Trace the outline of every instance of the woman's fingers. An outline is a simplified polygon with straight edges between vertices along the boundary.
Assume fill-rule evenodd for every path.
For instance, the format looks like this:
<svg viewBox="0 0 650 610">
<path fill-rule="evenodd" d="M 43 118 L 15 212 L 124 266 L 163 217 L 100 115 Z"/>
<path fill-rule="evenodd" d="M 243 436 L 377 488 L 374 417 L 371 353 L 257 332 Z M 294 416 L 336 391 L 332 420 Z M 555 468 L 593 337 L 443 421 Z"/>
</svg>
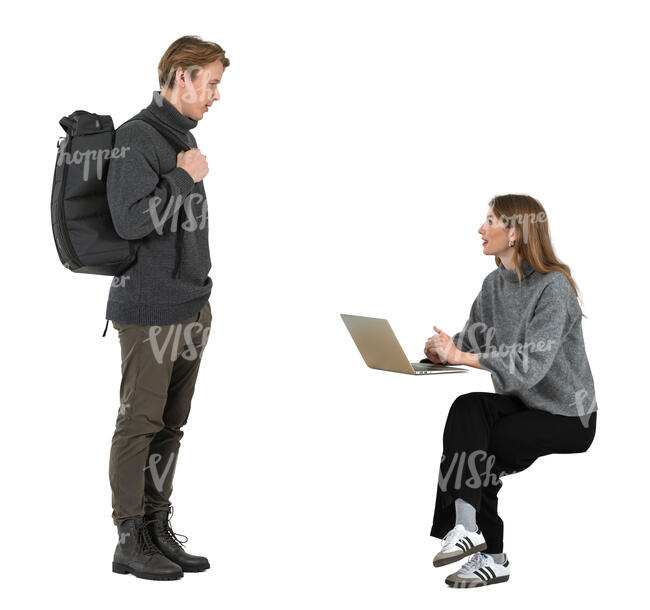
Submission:
<svg viewBox="0 0 650 610">
<path fill-rule="evenodd" d="M 446 333 L 442 330 L 435 326 L 434 325 L 434 330 L 441 336 L 443 336 L 448 337 L 447 333 Z"/>
</svg>

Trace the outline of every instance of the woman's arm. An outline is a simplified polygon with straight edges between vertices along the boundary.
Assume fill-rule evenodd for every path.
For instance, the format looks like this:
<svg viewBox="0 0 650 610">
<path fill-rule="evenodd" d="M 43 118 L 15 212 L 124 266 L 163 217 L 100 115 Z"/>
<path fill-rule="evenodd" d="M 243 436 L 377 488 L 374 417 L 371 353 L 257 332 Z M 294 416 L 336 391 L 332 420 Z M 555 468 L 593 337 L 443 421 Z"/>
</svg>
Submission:
<svg viewBox="0 0 650 610">
<path fill-rule="evenodd" d="M 476 353 L 483 351 L 485 344 L 485 325 L 483 322 L 483 316 L 481 310 L 481 301 L 482 289 L 473 301 L 468 318 L 462 330 L 451 337 L 452 342 L 456 345 L 459 350 L 463 352 Z"/>
<path fill-rule="evenodd" d="M 479 359 L 479 354 L 475 354 L 467 352 L 460 352 L 460 356 L 458 364 L 468 366 L 479 369 L 484 370 L 486 369 L 480 364 Z"/>
<path fill-rule="evenodd" d="M 485 325 L 482 321 L 481 309 L 480 306 L 481 292 L 479 292 L 472 305 L 470 311 L 469 316 L 462 330 L 449 339 L 460 352 L 466 352 L 470 354 L 475 354 L 479 353 L 484 349 L 485 343 Z M 427 340 L 424 349 L 425 356 L 432 362 L 441 362 L 441 359 L 436 350 L 435 345 L 440 336 L 434 335 Z"/>
<path fill-rule="evenodd" d="M 569 306 L 573 294 L 571 285 L 563 274 L 557 273 L 550 283 L 544 287 L 537 303 L 532 317 L 525 328 L 523 344 L 505 345 L 494 345 L 477 356 L 479 363 L 496 377 L 504 391 L 519 391 L 533 387 L 544 378 L 552 365 L 568 330 L 575 319 L 570 313 Z"/>
<path fill-rule="evenodd" d="M 572 288 L 563 275 L 558 275 L 558 278 L 545 287 L 536 305 L 534 313 L 525 330 L 524 344 L 504 345 L 492 345 L 476 354 L 458 349 L 450 337 L 439 328 L 434 327 L 438 335 L 431 338 L 430 342 L 442 360 L 452 364 L 466 365 L 475 368 L 488 370 L 498 378 L 501 386 L 507 391 L 519 390 L 532 387 L 541 381 L 549 370 L 559 349 L 567 327 L 571 323 L 568 308 Z"/>
<path fill-rule="evenodd" d="M 438 334 L 428 340 L 425 349 L 425 353 L 437 354 L 440 360 L 453 365 L 464 365 L 480 369 L 484 369 L 479 360 L 479 354 L 459 350 L 456 346 L 452 337 L 440 329 L 434 326 L 434 329 Z"/>
</svg>

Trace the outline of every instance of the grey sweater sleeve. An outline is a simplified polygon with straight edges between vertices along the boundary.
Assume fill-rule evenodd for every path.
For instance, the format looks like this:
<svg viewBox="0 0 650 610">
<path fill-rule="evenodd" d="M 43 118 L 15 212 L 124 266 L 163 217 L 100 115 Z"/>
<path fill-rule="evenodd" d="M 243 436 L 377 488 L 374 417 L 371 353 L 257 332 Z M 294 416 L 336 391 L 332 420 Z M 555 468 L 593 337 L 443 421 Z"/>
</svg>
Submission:
<svg viewBox="0 0 650 610">
<path fill-rule="evenodd" d="M 482 321 L 480 305 L 481 293 L 478 294 L 471 307 L 469 317 L 462 330 L 454 335 L 453 334 L 452 341 L 460 351 L 472 353 L 478 353 L 484 349 L 485 341 L 485 325 Z"/>
<path fill-rule="evenodd" d="M 495 375 L 504 392 L 513 392 L 525 390 L 533 387 L 545 377 L 555 358 L 564 337 L 575 321 L 570 315 L 569 304 L 571 287 L 564 274 L 556 273 L 553 281 L 544 288 L 535 306 L 533 316 L 526 327 L 524 344 L 516 344 L 497 347 L 490 345 L 487 350 L 479 354 L 478 360 L 481 365 Z"/>
<path fill-rule="evenodd" d="M 116 231 L 120 237 L 131 240 L 143 238 L 155 230 L 161 231 L 165 220 L 172 217 L 175 204 L 191 192 L 194 182 L 191 176 L 183 168 L 175 167 L 165 173 L 161 174 L 157 155 L 153 144 L 146 131 L 152 127 L 134 121 L 117 129 L 114 148 L 126 148 L 125 155 L 111 159 L 107 178 L 107 199 Z"/>
</svg>

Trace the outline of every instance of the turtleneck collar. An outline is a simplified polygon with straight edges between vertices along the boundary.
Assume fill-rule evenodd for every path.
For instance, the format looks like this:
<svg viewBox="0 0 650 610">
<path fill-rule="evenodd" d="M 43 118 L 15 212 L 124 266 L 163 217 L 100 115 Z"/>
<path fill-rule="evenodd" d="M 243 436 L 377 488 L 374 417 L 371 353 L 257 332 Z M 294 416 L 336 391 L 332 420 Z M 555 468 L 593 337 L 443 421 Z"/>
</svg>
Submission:
<svg viewBox="0 0 650 610">
<path fill-rule="evenodd" d="M 157 119 L 173 129 L 185 133 L 197 126 L 198 121 L 183 115 L 166 99 L 161 95 L 160 91 L 154 91 L 152 100 L 150 104 L 147 108 Z"/>
<path fill-rule="evenodd" d="M 501 261 L 498 269 L 500 276 L 505 280 L 511 282 L 518 282 L 519 279 L 515 270 L 510 270 L 505 268 Z M 526 260 L 522 260 L 520 267 L 522 276 L 522 280 L 526 278 L 532 274 L 534 270 L 530 264 Z"/>
</svg>

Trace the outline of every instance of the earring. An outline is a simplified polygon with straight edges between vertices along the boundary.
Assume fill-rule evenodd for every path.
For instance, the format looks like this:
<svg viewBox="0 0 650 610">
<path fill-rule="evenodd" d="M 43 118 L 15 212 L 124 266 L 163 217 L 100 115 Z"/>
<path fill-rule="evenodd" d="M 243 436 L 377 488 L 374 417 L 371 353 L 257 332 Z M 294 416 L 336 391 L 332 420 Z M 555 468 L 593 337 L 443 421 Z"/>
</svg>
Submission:
<svg viewBox="0 0 650 610">
<path fill-rule="evenodd" d="M 509 247 L 513 247 L 515 245 L 515 241 L 514 240 L 510 240 L 509 243 Z"/>
</svg>

